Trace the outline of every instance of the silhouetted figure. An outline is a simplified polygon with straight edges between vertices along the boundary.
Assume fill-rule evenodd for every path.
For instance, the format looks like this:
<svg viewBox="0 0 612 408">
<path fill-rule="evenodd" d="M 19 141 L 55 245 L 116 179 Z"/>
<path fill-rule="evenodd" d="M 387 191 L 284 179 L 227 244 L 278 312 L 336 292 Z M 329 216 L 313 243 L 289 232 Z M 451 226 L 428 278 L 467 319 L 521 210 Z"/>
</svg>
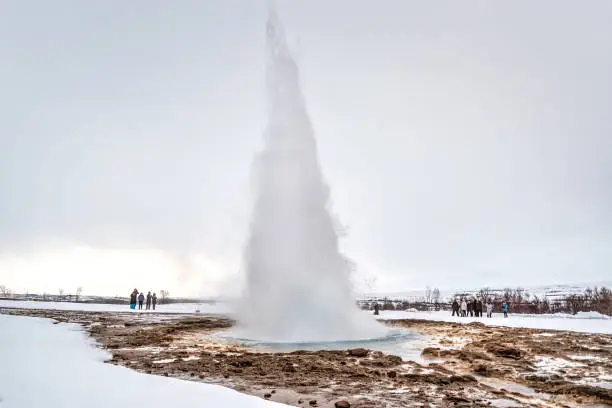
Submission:
<svg viewBox="0 0 612 408">
<path fill-rule="evenodd" d="M 146 310 L 149 310 L 151 307 L 151 302 L 152 296 L 150 291 L 149 291 L 146 297 Z"/>
<path fill-rule="evenodd" d="M 482 300 L 478 299 L 476 303 L 476 312 L 477 310 L 476 316 L 478 317 L 482 317 L 483 309 L 483 304 Z"/>
<path fill-rule="evenodd" d="M 473 317 L 473 304 L 471 300 L 467 302 L 467 314 L 471 317 Z"/>
<path fill-rule="evenodd" d="M 136 307 L 138 293 L 138 289 L 134 289 L 130 296 L 130 309 L 135 309 Z"/>
<path fill-rule="evenodd" d="M 465 299 L 462 299 L 461 304 L 461 315 L 462 317 L 466 317 L 467 315 L 467 303 Z"/>
<path fill-rule="evenodd" d="M 372 314 L 376 315 L 379 315 L 379 311 L 380 307 L 378 303 L 375 303 L 374 308 L 374 313 Z"/>
<path fill-rule="evenodd" d="M 157 297 L 155 293 L 153 293 L 152 298 L 152 309 L 155 310 L 157 301 Z"/>
<path fill-rule="evenodd" d="M 455 314 L 460 317 L 459 308 L 460 307 L 458 302 L 455 298 L 452 304 L 452 316 L 455 316 Z"/>
<path fill-rule="evenodd" d="M 508 304 L 504 301 L 502 305 L 502 311 L 504 315 L 505 318 L 509 317 L 508 316 Z"/>
<path fill-rule="evenodd" d="M 138 306 L 139 310 L 142 310 L 143 302 L 144 304 L 145 297 L 143 293 L 139 293 L 141 294 L 138 297 Z"/>
<path fill-rule="evenodd" d="M 487 317 L 490 318 L 492 317 L 493 306 L 491 302 L 489 300 L 486 305 Z"/>
</svg>

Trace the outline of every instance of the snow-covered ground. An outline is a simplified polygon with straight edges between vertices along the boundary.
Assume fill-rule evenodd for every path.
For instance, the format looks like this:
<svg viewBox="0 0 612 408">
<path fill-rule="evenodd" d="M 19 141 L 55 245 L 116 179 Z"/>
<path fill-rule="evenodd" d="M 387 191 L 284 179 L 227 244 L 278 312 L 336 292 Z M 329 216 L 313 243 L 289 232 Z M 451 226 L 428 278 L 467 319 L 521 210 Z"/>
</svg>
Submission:
<svg viewBox="0 0 612 408">
<path fill-rule="evenodd" d="M 379 319 L 422 319 L 427 320 L 466 323 L 477 321 L 487 325 L 554 330 L 563 330 L 579 332 L 612 334 L 612 317 L 599 314 L 594 312 L 582 313 L 575 315 L 562 314 L 536 315 L 520 315 L 510 314 L 508 318 L 503 318 L 502 314 L 494 314 L 492 318 L 468 318 L 452 317 L 450 312 L 445 311 L 435 312 L 403 311 L 381 311 Z M 113 312 L 127 312 L 148 314 L 150 311 L 131 311 L 127 305 L 74 303 L 62 302 L 45 302 L 0 300 L 0 308 L 46 309 L 80 311 Z M 180 304 L 158 305 L 155 313 L 168 313 L 191 314 L 197 313 L 208 314 L 224 314 L 231 315 L 233 311 L 232 303 L 220 303 L 213 304 Z M 372 315 L 369 310 L 362 313 Z"/>
<path fill-rule="evenodd" d="M 459 317 L 455 316 L 453 317 L 449 311 L 429 312 L 387 311 L 381 311 L 378 318 L 383 319 L 421 319 L 425 320 L 464 323 L 480 322 L 490 326 L 501 326 L 521 328 L 527 328 L 551 330 L 559 330 L 590 333 L 612 334 L 612 317 L 593 312 L 585 313 L 580 313 L 576 315 L 559 314 L 547 315 L 525 315 L 527 314 L 516 315 L 510 314 L 508 318 L 504 318 L 502 314 L 498 314 L 494 313 L 492 318 Z"/>
<path fill-rule="evenodd" d="M 231 312 L 230 304 L 225 303 L 214 303 L 216 304 L 205 303 L 199 304 L 193 303 L 157 305 L 156 310 L 146 311 L 143 305 L 143 310 L 130 310 L 128 304 L 100 304 L 82 303 L 60 302 L 19 301 L 9 300 L 0 300 L 0 308 L 42 309 L 49 310 L 83 311 L 96 312 L 120 312 L 147 313 L 151 312 L 160 313 L 175 313 L 186 314 L 197 313 L 214 314 L 225 314 Z"/>
<path fill-rule="evenodd" d="M 164 408 L 173 407 L 231 407 L 262 408 L 287 407 L 281 404 L 242 394 L 220 386 L 143 374 L 121 367 L 103 363 L 104 359 L 109 357 L 105 352 L 95 346 L 76 325 L 55 324 L 46 319 L 0 315 L 0 407 L 7 408 L 46 407 L 51 408 L 104 408 L 125 406 L 130 407 Z"/>
</svg>

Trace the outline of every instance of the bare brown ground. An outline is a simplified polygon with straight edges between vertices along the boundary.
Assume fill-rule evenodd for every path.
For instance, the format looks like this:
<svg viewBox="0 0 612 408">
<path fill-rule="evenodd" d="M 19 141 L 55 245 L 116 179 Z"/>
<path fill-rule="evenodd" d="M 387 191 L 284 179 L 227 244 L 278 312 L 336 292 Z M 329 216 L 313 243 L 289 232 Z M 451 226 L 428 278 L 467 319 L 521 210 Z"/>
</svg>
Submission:
<svg viewBox="0 0 612 408">
<path fill-rule="evenodd" d="M 476 323 L 466 325 L 414 320 L 388 321 L 389 325 L 411 329 L 428 337 L 428 346 L 423 351 L 423 356 L 432 359 L 424 364 L 403 361 L 398 357 L 363 349 L 339 351 L 299 351 L 288 353 L 260 352 L 214 340 L 205 335 L 230 328 L 234 323 L 225 317 L 124 313 L 98 313 L 40 310 L 0 309 L 0 313 L 50 318 L 60 322 L 81 324 L 112 357 L 107 363 L 125 366 L 145 373 L 224 385 L 242 392 L 300 407 L 332 407 L 340 401 L 347 401 L 351 407 L 409 407 L 413 406 L 460 407 L 549 407 L 612 406 L 612 391 L 609 380 L 612 370 L 612 336 L 541 330 L 489 327 Z"/>
</svg>

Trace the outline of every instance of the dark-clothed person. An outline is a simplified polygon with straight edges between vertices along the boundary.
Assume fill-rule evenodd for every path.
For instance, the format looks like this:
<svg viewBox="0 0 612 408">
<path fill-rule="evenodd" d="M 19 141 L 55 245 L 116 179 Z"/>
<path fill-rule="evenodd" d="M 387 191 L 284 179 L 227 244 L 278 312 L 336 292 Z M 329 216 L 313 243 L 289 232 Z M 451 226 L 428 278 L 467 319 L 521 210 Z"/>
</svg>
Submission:
<svg viewBox="0 0 612 408">
<path fill-rule="evenodd" d="M 458 302 L 457 299 L 455 299 L 452 304 L 452 316 L 455 316 L 455 314 L 458 316 L 460 316 L 459 309 L 460 307 Z"/>
</svg>

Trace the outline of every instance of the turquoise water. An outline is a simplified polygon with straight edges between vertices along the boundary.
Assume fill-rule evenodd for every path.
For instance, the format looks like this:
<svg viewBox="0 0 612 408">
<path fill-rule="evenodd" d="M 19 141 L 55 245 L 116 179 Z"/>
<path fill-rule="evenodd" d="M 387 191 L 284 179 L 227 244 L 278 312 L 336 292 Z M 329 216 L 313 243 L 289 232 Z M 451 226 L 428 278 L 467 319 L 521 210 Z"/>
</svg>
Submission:
<svg viewBox="0 0 612 408">
<path fill-rule="evenodd" d="M 352 348 L 365 348 L 399 356 L 406 361 L 422 361 L 420 355 L 425 343 L 425 337 L 409 330 L 399 329 L 390 329 L 386 336 L 365 340 L 318 342 L 283 342 L 265 341 L 243 338 L 231 331 L 219 333 L 212 336 L 216 339 L 232 344 L 253 349 L 257 351 L 276 352 L 290 352 L 300 350 L 312 351 L 325 350 L 344 350 Z"/>
</svg>

